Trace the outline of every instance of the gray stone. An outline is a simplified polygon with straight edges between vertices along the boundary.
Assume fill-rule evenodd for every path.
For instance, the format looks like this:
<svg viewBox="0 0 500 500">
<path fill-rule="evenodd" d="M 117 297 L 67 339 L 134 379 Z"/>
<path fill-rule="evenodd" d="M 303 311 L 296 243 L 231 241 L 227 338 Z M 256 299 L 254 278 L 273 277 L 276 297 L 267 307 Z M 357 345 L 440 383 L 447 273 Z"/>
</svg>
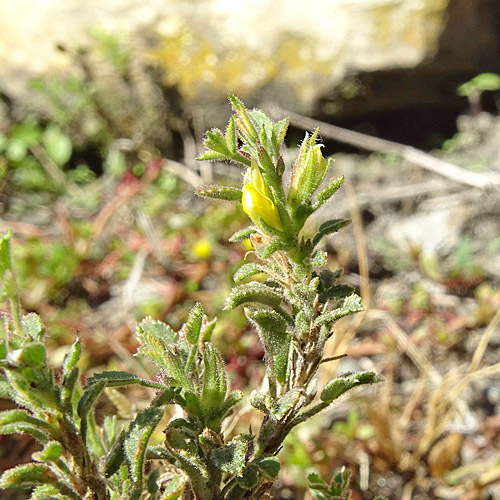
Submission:
<svg viewBox="0 0 500 500">
<path fill-rule="evenodd" d="M 432 72 L 471 71 L 492 61 L 498 45 L 494 26 L 495 2 L 483 0 L 316 0 L 306 3 L 295 0 L 207 0 L 203 1 L 141 0 L 86 0 L 47 0 L 35 3 L 31 0 L 17 0 L 0 2 L 0 85 L 10 94 L 21 94 L 27 78 L 56 69 L 67 71 L 68 57 L 54 49 L 59 42 L 68 45 L 86 43 L 90 28 L 99 27 L 128 36 L 131 49 L 142 49 L 139 33 L 143 35 L 159 34 L 160 38 L 152 53 L 154 59 L 165 67 L 166 83 L 177 85 L 184 97 L 207 99 L 207 95 L 222 96 L 229 91 L 239 93 L 243 97 L 252 96 L 256 104 L 267 99 L 305 112 L 312 109 L 317 100 L 341 82 L 343 95 L 355 103 L 357 94 L 365 92 L 348 75 L 419 66 L 435 56 L 435 65 L 427 69 Z M 405 101 L 412 95 L 410 89 L 390 92 Z M 388 95 L 383 92 L 372 102 L 385 107 Z"/>
</svg>

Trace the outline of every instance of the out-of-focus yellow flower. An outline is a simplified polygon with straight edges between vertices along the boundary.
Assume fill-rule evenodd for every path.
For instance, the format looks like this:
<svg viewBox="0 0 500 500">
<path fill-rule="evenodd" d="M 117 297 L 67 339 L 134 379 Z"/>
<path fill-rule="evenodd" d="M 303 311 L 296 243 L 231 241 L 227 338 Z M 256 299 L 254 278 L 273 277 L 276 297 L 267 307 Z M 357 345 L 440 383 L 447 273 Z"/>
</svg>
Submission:
<svg viewBox="0 0 500 500">
<path fill-rule="evenodd" d="M 242 201 L 243 210 L 252 220 L 256 224 L 263 229 L 261 226 L 261 219 L 268 225 L 277 230 L 282 231 L 283 227 L 278 210 L 271 198 L 270 192 L 256 163 L 252 161 L 251 165 L 245 175 L 245 183 L 243 188 Z"/>
<path fill-rule="evenodd" d="M 204 238 L 197 240 L 194 244 L 192 248 L 192 252 L 198 259 L 205 260 L 210 258 L 212 254 L 212 244 L 207 239 Z"/>
</svg>

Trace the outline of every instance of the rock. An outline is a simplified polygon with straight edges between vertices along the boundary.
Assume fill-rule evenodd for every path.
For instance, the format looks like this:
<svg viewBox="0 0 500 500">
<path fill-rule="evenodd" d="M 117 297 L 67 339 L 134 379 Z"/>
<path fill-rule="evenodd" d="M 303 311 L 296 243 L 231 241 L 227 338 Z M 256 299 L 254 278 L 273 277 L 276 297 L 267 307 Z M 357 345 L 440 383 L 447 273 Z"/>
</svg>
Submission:
<svg viewBox="0 0 500 500">
<path fill-rule="evenodd" d="M 303 112 L 311 111 L 319 99 L 338 87 L 342 97 L 354 109 L 357 98 L 375 108 L 386 107 L 391 102 L 408 102 L 418 85 L 413 86 L 410 72 L 403 85 L 393 82 L 390 91 L 367 89 L 375 95 L 367 99 L 365 84 L 358 85 L 349 75 L 421 67 L 424 74 L 474 73 L 498 60 L 498 45 L 495 16 L 496 2 L 483 0 L 320 0 L 305 4 L 296 0 L 243 0 L 236 2 L 209 0 L 204 2 L 171 0 L 109 0 L 105 2 L 70 0 L 49 0 L 38 2 L 35 9 L 30 0 L 0 3 L 0 55 L 3 61 L 0 78 L 7 93 L 19 95 L 29 77 L 67 66 L 68 58 L 54 49 L 59 42 L 69 45 L 87 42 L 89 29 L 98 26 L 113 32 L 128 34 L 132 49 L 141 46 L 137 33 L 149 39 L 155 34 L 160 35 L 149 55 L 164 67 L 166 83 L 177 86 L 184 97 L 206 101 L 211 96 L 222 96 L 230 90 L 258 105 L 268 99 Z M 325 113 L 335 112 L 335 100 L 324 102 Z M 433 65 L 425 64 L 435 56 Z"/>
</svg>

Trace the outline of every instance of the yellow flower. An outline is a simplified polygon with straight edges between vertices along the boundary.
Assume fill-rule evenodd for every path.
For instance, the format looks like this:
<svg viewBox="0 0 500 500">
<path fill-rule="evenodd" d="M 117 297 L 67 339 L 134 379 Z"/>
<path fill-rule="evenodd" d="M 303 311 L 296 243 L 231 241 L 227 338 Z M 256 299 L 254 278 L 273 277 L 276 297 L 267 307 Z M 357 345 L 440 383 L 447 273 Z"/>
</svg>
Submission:
<svg viewBox="0 0 500 500">
<path fill-rule="evenodd" d="M 268 225 L 277 230 L 282 231 L 283 228 L 277 207 L 273 202 L 268 188 L 256 163 L 252 161 L 251 166 L 247 171 L 245 177 L 245 183 L 243 188 L 242 201 L 243 210 L 252 220 L 256 224 L 263 229 L 261 225 L 261 219 Z"/>
<path fill-rule="evenodd" d="M 199 259 L 206 260 L 210 258 L 212 254 L 212 244 L 207 239 L 203 238 L 196 241 L 193 246 L 192 249 L 193 254 Z"/>
</svg>

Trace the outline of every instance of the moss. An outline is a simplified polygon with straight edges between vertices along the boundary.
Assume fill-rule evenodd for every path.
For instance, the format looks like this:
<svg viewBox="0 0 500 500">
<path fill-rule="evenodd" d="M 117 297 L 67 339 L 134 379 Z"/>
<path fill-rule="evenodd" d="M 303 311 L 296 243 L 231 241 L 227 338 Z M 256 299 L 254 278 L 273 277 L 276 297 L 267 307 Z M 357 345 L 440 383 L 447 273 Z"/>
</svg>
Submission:
<svg viewBox="0 0 500 500">
<path fill-rule="evenodd" d="M 164 80 L 167 85 L 176 85 L 183 96 L 189 99 L 197 96 L 207 89 L 219 91 L 223 93 L 230 91 L 243 96 L 248 95 L 257 89 L 278 78 L 289 82 L 292 88 L 300 95 L 307 91 L 306 86 L 314 81 L 316 86 L 318 77 L 324 77 L 325 85 L 331 72 L 333 60 L 319 61 L 316 55 L 317 43 L 312 37 L 299 37 L 292 34 L 285 34 L 273 54 L 269 55 L 243 47 L 237 47 L 227 50 L 211 41 L 205 34 L 193 34 L 187 26 L 177 33 L 159 38 L 157 47 L 148 53 L 152 60 L 164 70 Z"/>
</svg>

